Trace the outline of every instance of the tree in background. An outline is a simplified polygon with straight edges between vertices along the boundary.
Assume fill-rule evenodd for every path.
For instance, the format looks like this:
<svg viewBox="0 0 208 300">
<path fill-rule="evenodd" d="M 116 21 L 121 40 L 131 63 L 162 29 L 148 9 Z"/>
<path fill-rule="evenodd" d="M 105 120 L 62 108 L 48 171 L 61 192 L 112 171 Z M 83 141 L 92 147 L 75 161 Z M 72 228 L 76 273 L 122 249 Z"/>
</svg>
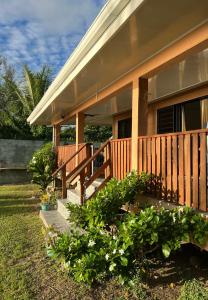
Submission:
<svg viewBox="0 0 208 300">
<path fill-rule="evenodd" d="M 48 88 L 51 82 L 51 69 L 47 66 L 42 67 L 39 72 L 32 71 L 28 66 L 23 66 L 23 74 L 22 78 L 18 79 L 14 68 L 9 65 L 5 59 L 0 58 L 0 138 L 42 139 L 48 140 L 52 140 L 52 128 L 46 127 L 48 126 L 34 125 L 30 126 L 27 122 L 28 117 L 39 102 Z M 86 125 L 84 132 L 86 142 L 102 142 L 111 137 L 112 133 L 111 126 Z M 61 136 L 62 140 L 66 143 L 75 142 L 76 133 L 74 125 L 62 129 Z"/>
<path fill-rule="evenodd" d="M 110 138 L 112 135 L 112 128 L 111 126 L 97 125 L 86 125 L 84 130 L 85 140 L 87 142 L 103 142 Z"/>
<path fill-rule="evenodd" d="M 86 125 L 84 130 L 84 134 L 85 142 L 103 142 L 110 138 L 112 135 L 112 130 L 111 126 L 97 125 Z M 62 129 L 61 134 L 61 138 L 64 143 L 70 143 L 75 142 L 76 138 L 76 127 L 74 126 L 69 126 Z"/>
<path fill-rule="evenodd" d="M 27 118 L 41 99 L 51 82 L 51 71 L 49 67 L 43 66 L 39 72 L 32 72 L 27 65 L 23 67 L 23 77 L 18 80 L 15 71 L 11 66 L 9 66 L 5 59 L 0 59 L 0 138 L 21 138 L 26 139 L 30 138 L 39 139 L 51 139 L 52 129 L 45 126 L 30 126 L 27 122 Z"/>
<path fill-rule="evenodd" d="M 32 112 L 43 96 L 48 88 L 51 82 L 51 69 L 47 66 L 42 67 L 39 72 L 35 72 L 30 70 L 28 66 L 25 65 L 23 68 L 23 81 L 21 85 L 15 84 L 14 88 L 18 97 L 19 101 L 22 105 L 25 118 L 27 120 L 28 117 Z M 37 125 L 32 125 L 31 130 L 33 137 L 46 138 L 51 135 L 51 129 L 45 126 Z"/>
<path fill-rule="evenodd" d="M 5 59 L 1 58 L 0 61 L 0 130 L 0 137 L 2 138 L 6 137 L 10 138 L 11 136 L 15 138 L 27 136 L 30 132 L 29 126 L 26 123 L 23 117 L 23 108 L 20 104 L 16 93 L 13 87 L 15 83 L 15 70 L 10 66 L 8 64 Z"/>
</svg>

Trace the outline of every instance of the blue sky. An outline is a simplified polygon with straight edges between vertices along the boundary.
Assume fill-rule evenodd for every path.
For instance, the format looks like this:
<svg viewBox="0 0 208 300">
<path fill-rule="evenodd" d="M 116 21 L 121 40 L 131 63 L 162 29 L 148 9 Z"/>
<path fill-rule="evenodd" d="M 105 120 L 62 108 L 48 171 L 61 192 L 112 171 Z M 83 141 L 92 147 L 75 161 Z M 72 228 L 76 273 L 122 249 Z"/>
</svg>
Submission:
<svg viewBox="0 0 208 300">
<path fill-rule="evenodd" d="M 0 0 L 0 56 L 6 57 L 9 63 L 14 65 L 18 72 L 21 68 L 21 64 L 28 64 L 31 69 L 38 70 L 42 64 L 49 64 L 53 69 L 54 75 L 59 71 L 86 31 L 106 1 L 104 0 Z"/>
</svg>

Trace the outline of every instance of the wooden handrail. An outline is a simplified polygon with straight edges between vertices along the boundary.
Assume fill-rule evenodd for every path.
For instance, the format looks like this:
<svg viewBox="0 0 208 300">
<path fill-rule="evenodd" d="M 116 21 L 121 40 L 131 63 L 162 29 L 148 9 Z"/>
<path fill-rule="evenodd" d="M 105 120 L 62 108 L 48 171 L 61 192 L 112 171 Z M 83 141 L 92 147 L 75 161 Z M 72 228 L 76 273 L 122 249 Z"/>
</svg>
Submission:
<svg viewBox="0 0 208 300">
<path fill-rule="evenodd" d="M 56 176 L 58 172 L 59 173 L 73 158 L 78 154 L 79 154 L 80 151 L 85 147 L 86 147 L 87 143 L 84 143 L 86 144 L 82 144 L 84 145 L 79 149 L 72 155 L 71 155 L 69 159 L 62 164 L 52 175 L 52 177 Z"/>
<path fill-rule="evenodd" d="M 87 144 L 85 144 L 77 151 L 65 162 L 54 172 L 52 176 L 55 176 L 58 172 L 62 171 L 62 197 L 66 199 L 67 193 L 66 181 L 67 182 L 72 183 L 79 175 L 80 185 L 80 196 L 81 204 L 83 204 L 85 199 L 85 192 L 87 187 L 97 178 L 102 174 L 105 169 L 106 171 L 106 177 L 104 181 L 101 185 L 101 188 L 111 177 L 111 173 L 110 144 L 110 140 L 107 140 L 106 142 L 102 144 L 100 148 L 95 152 L 93 156 L 89 157 L 89 152 L 87 156 L 87 157 L 80 162 L 70 173 L 66 175 L 66 166 L 83 148 L 87 146 Z M 106 153 L 106 161 L 98 168 L 94 174 L 91 174 L 89 170 L 91 163 L 106 147 Z M 90 176 L 88 180 L 85 179 L 87 175 Z M 106 168 L 110 168 L 107 171 Z"/>
<path fill-rule="evenodd" d="M 94 180 L 100 176 L 105 169 L 105 168 L 109 166 L 111 161 L 110 159 L 109 159 L 105 161 L 102 166 L 98 168 L 96 172 L 89 178 L 85 184 L 85 188 L 87 188 L 91 185 Z"/>
<path fill-rule="evenodd" d="M 184 135 L 193 134 L 208 133 L 208 129 L 199 129 L 195 130 L 185 131 L 170 133 L 158 134 L 146 136 L 138 136 L 138 139 L 145 139 L 152 138 L 163 137 Z"/>
<path fill-rule="evenodd" d="M 94 154 L 94 155 L 83 164 L 80 169 L 77 170 L 77 172 L 75 172 L 72 180 L 74 180 L 80 173 L 81 172 L 90 164 L 88 163 L 91 163 L 96 157 L 110 142 L 110 140 L 107 140 Z"/>
<path fill-rule="evenodd" d="M 106 178 L 105 179 L 98 187 L 93 193 L 93 195 L 92 193 L 88 199 L 89 201 L 89 199 L 94 197 L 96 193 L 104 187 L 107 182 L 111 179 L 111 175 L 110 175 Z"/>
<path fill-rule="evenodd" d="M 80 170 L 85 162 L 88 161 L 88 158 L 86 158 L 78 164 L 66 177 L 66 179 L 70 184 L 77 176 L 74 177 L 73 174 L 79 172 L 80 174 Z"/>
</svg>

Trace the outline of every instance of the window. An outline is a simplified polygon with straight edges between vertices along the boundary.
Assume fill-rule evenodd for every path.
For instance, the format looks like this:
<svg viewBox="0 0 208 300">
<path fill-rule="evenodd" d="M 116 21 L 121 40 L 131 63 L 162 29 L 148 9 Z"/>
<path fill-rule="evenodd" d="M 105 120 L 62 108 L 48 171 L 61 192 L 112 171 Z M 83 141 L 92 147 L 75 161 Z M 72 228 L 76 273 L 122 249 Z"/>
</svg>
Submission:
<svg viewBox="0 0 208 300">
<path fill-rule="evenodd" d="M 133 119 L 129 118 L 127 119 L 125 119 L 118 122 L 118 137 L 119 139 L 123 138 L 127 138 L 131 137 L 131 128 L 132 124 L 131 120 Z"/>
<path fill-rule="evenodd" d="M 174 105 L 158 110 L 157 119 L 157 130 L 158 134 L 169 133 L 181 131 L 181 105 Z"/>
<path fill-rule="evenodd" d="M 179 104 L 166 107 L 157 111 L 157 133 L 159 134 L 176 132 L 194 130 L 205 128 L 208 128 L 208 97 L 203 98 L 194 100 Z"/>
</svg>

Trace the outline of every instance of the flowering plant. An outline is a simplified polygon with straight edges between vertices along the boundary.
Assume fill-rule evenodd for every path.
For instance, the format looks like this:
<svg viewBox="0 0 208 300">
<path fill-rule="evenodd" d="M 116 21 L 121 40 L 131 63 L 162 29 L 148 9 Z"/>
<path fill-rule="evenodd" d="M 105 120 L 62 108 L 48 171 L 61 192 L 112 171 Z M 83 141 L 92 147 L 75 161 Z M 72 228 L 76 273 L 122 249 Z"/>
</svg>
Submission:
<svg viewBox="0 0 208 300">
<path fill-rule="evenodd" d="M 148 207 L 140 212 L 136 215 L 129 212 L 125 213 L 122 218 L 117 218 L 120 208 L 127 202 L 133 203 L 136 193 L 145 191 L 147 183 L 150 177 L 146 173 L 139 176 L 134 172 L 127 176 L 124 180 L 118 181 L 115 179 L 110 180 L 104 189 L 97 193 L 95 197 L 82 206 L 70 205 L 72 217 L 70 215 L 70 221 L 75 221 L 77 228 L 81 223 L 85 231 L 73 231 L 69 234 L 63 234 L 58 237 L 56 242 L 49 246 L 48 250 L 53 258 L 59 258 L 64 264 L 68 271 L 77 281 L 91 284 L 104 278 L 117 277 L 122 284 L 131 280 L 132 276 L 138 266 L 143 269 L 142 264 L 146 256 L 157 249 L 161 251 L 165 257 L 168 257 L 172 251 L 179 249 L 182 241 L 194 241 L 198 244 L 203 245 L 208 239 L 208 223 L 202 216 L 191 209 L 186 207 L 169 210 L 162 209 L 158 210 L 154 207 Z"/>
<path fill-rule="evenodd" d="M 201 215 L 189 208 L 169 210 L 162 209 L 158 210 L 152 206 L 143 210 L 137 215 L 128 213 L 124 219 L 116 223 L 117 231 L 113 234 L 105 229 L 94 226 L 88 227 L 84 233 L 76 231 L 72 231 L 70 235 L 66 234 L 60 235 L 54 244 L 48 247 L 52 257 L 58 258 L 62 261 L 70 274 L 74 277 L 76 281 L 87 283 L 91 285 L 95 281 L 103 280 L 103 278 L 117 277 L 122 284 L 131 280 L 132 275 L 138 266 L 143 270 L 142 262 L 147 255 L 155 251 L 156 249 L 161 250 L 164 256 L 168 257 L 172 251 L 179 249 L 182 241 L 188 241 L 193 240 L 202 245 L 208 240 L 208 224 Z"/>
<path fill-rule="evenodd" d="M 47 193 L 43 193 L 40 197 L 40 200 L 42 204 L 46 204 L 49 203 L 49 195 Z"/>
</svg>

